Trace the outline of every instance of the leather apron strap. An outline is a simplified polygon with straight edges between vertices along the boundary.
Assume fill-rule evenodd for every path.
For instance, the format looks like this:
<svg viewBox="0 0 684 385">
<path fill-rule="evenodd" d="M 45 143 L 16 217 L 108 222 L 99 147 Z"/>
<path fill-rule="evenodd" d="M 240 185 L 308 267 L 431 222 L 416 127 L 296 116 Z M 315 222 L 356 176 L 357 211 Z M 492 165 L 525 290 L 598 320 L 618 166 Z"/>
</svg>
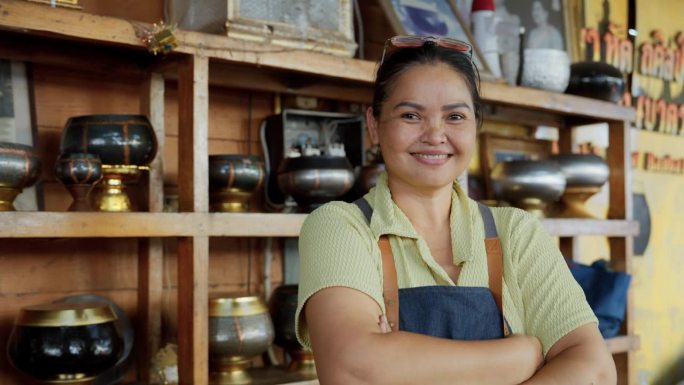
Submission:
<svg viewBox="0 0 684 385">
<path fill-rule="evenodd" d="M 485 246 L 487 257 L 489 286 L 502 318 L 502 325 L 504 336 L 510 335 L 510 331 L 503 315 L 503 300 L 502 293 L 503 271 L 503 252 L 491 210 L 486 206 L 478 202 L 478 206 L 483 219 L 485 230 Z M 388 236 L 384 235 L 379 238 L 378 243 L 381 252 L 383 275 L 383 299 L 385 306 L 385 312 L 392 331 L 399 331 L 399 307 L 398 280 L 393 255 Z M 373 210 L 363 197 L 354 202 L 362 212 L 370 225 Z"/>
</svg>

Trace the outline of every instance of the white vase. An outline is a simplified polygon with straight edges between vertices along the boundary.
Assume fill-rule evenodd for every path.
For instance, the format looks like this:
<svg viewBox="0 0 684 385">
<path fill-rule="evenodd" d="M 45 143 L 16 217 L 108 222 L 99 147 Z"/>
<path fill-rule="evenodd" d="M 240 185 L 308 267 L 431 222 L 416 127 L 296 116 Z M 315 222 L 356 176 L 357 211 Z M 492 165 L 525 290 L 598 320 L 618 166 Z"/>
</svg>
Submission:
<svg viewBox="0 0 684 385">
<path fill-rule="evenodd" d="M 568 85 L 570 76 L 570 62 L 568 54 L 564 50 L 548 49 L 525 49 L 523 57 L 523 67 L 521 85 L 526 87 L 537 88 L 557 92 L 564 92 Z"/>
</svg>

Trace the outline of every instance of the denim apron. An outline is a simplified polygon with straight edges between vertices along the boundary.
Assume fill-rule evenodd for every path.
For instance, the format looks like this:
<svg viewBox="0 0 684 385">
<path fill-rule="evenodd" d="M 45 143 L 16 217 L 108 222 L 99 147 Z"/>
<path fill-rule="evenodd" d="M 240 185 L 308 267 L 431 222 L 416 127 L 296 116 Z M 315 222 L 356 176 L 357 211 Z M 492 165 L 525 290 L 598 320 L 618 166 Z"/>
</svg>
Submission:
<svg viewBox="0 0 684 385">
<path fill-rule="evenodd" d="M 423 334 L 441 338 L 464 340 L 480 340 L 502 338 L 509 334 L 509 326 L 503 317 L 502 290 L 502 252 L 491 210 L 486 206 L 478 203 L 485 227 L 485 241 L 488 259 L 489 287 L 429 286 L 397 289 L 396 271 L 393 257 L 387 236 L 382 236 L 379 243 L 383 260 L 383 295 L 386 307 L 386 315 L 393 331 L 400 330 Z M 372 210 L 366 199 L 362 198 L 354 202 L 363 213 L 370 225 Z"/>
</svg>

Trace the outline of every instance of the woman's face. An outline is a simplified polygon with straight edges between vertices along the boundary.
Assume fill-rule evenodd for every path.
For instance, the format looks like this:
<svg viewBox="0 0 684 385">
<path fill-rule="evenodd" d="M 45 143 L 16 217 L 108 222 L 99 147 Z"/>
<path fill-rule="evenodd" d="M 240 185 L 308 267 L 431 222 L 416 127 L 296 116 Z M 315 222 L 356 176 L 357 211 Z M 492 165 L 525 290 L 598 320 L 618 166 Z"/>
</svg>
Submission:
<svg viewBox="0 0 684 385">
<path fill-rule="evenodd" d="M 536 1 L 532 3 L 532 16 L 535 23 L 535 24 L 540 25 L 544 24 L 547 22 L 548 14 L 541 3 L 542 2 Z"/>
<path fill-rule="evenodd" d="M 384 104 L 378 121 L 374 117 L 370 108 L 367 113 L 368 125 L 371 141 L 375 144 L 379 143 L 391 183 L 400 183 L 421 189 L 433 189 L 451 185 L 456 178 L 466 169 L 474 152 L 477 123 L 471 94 L 462 76 L 445 63 L 416 65 L 404 71 L 396 80 Z"/>
</svg>

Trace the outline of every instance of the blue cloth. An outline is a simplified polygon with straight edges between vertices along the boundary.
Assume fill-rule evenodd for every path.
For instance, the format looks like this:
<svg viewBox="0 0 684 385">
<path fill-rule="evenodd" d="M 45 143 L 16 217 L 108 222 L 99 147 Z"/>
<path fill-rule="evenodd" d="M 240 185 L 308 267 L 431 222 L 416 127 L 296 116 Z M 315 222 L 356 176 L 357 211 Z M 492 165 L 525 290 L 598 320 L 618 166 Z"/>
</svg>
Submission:
<svg viewBox="0 0 684 385">
<path fill-rule="evenodd" d="M 631 280 L 631 276 L 623 272 L 609 271 L 605 260 L 595 261 L 591 266 L 575 263 L 569 263 L 570 270 L 584 291 L 587 301 L 599 320 L 599 329 L 604 339 L 616 336 L 625 317 L 628 290 Z"/>
<path fill-rule="evenodd" d="M 426 287 L 406 288 L 399 290 L 399 306 L 400 330 L 429 335 L 434 337 L 463 340 L 479 340 L 503 338 L 502 317 L 490 289 L 485 287 L 427 286 Z"/>
</svg>

